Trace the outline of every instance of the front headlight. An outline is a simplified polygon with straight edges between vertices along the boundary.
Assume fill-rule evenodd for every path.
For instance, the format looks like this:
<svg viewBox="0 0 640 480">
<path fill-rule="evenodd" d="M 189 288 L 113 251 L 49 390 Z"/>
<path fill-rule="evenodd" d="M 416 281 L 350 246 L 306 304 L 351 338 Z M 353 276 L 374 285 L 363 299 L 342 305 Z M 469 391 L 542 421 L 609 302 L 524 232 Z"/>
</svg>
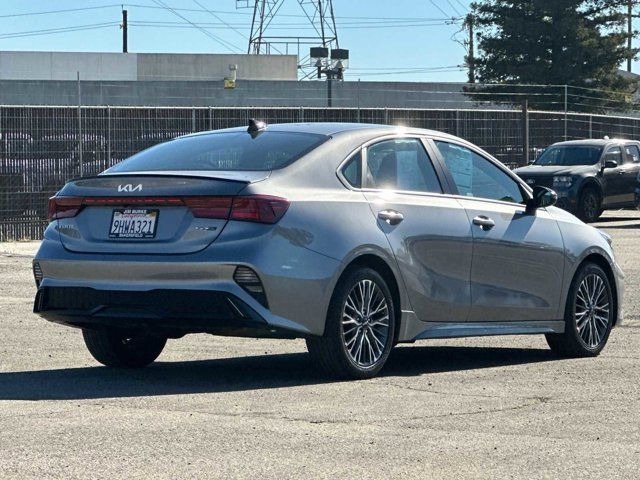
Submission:
<svg viewBox="0 0 640 480">
<path fill-rule="evenodd" d="M 554 176 L 553 179 L 553 187 L 556 188 L 569 188 L 572 186 L 574 179 L 572 176 Z"/>
</svg>

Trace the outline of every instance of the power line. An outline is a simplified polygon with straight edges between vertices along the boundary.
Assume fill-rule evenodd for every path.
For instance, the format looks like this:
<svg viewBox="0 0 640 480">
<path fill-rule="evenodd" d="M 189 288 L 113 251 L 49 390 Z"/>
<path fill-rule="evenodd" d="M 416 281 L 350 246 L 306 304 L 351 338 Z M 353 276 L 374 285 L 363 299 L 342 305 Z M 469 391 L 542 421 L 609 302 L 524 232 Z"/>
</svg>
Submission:
<svg viewBox="0 0 640 480">
<path fill-rule="evenodd" d="M 453 22 L 449 19 L 440 19 L 436 20 L 416 21 L 412 20 L 392 22 L 384 21 L 341 22 L 341 26 L 347 26 L 355 28 L 362 26 L 365 27 L 369 26 L 382 27 L 392 24 L 394 26 L 413 25 L 411 24 L 428 26 L 435 25 L 449 25 Z M 246 25 L 245 23 L 230 23 L 221 21 L 219 22 L 197 22 L 201 26 L 226 26 L 230 28 L 233 26 L 238 27 L 242 27 Z M 148 24 L 169 25 L 184 25 L 184 22 L 146 20 L 138 20 L 139 22 Z M 282 27 L 301 28 L 309 26 L 309 23 L 290 23 L 277 23 L 278 28 Z"/>
<path fill-rule="evenodd" d="M 374 68 L 368 69 L 364 68 L 360 69 L 349 69 L 352 70 L 361 70 L 345 74 L 352 77 L 357 76 L 376 76 L 399 75 L 411 74 L 434 73 L 440 73 L 455 72 L 464 70 L 463 66 L 457 65 L 452 66 L 430 67 L 401 69 L 389 68 L 384 71 L 372 71 L 375 70 L 385 70 L 383 69 Z"/>
<path fill-rule="evenodd" d="M 108 4 L 97 6 L 55 10 L 8 14 L 0 15 L 0 18 L 7 18 L 53 14 L 77 12 L 111 8 L 132 7 L 147 9 L 178 11 L 201 13 L 208 13 L 214 16 L 224 23 L 224 20 L 214 14 L 238 15 L 245 16 L 251 15 L 251 13 L 232 11 L 221 11 L 208 9 L 199 2 L 194 2 L 203 8 L 200 9 L 179 7 L 147 5 L 126 3 L 122 4 Z M 380 17 L 358 16 L 336 16 L 336 20 L 373 20 L 389 22 L 399 22 L 450 21 L 452 17 L 443 10 L 439 8 L 445 17 L 443 18 L 419 17 Z M 288 14 L 279 14 L 280 17 L 301 18 L 307 19 L 306 15 Z"/>
<path fill-rule="evenodd" d="M 355 71 L 359 70 L 364 71 L 392 71 L 396 70 L 400 71 L 417 70 L 444 69 L 442 68 L 463 68 L 459 65 L 453 65 L 451 66 L 429 67 L 361 67 L 349 68 L 350 71 Z"/>
<path fill-rule="evenodd" d="M 181 14 L 171 7 L 167 5 L 161 0 L 153 0 L 153 2 L 160 6 L 164 8 L 193 26 L 202 32 L 202 33 L 223 46 L 234 54 L 240 50 L 236 46 L 214 35 L 205 29 L 202 28 Z"/>
<path fill-rule="evenodd" d="M 446 0 L 449 5 L 453 11 L 454 11 L 457 16 L 461 16 L 461 14 L 460 12 L 451 1 L 452 0 Z"/>
<path fill-rule="evenodd" d="M 0 34 L 0 39 L 17 38 L 21 37 L 38 36 L 51 34 L 100 29 L 115 26 L 119 26 L 121 22 L 107 22 L 104 23 L 81 25 L 48 29 L 26 31 L 20 32 L 15 32 L 3 34 Z"/>
<path fill-rule="evenodd" d="M 358 16 L 340 16 L 336 15 L 336 20 L 350 19 L 361 20 L 368 20 L 393 21 L 397 20 L 412 21 L 451 20 L 451 16 L 445 12 L 442 13 L 446 16 L 443 18 L 411 17 L 380 17 Z M 212 12 L 218 14 L 248 16 L 252 16 L 252 13 L 233 11 L 226 11 L 205 9 L 201 9 L 178 7 L 171 7 L 173 10 L 190 12 L 203 13 Z M 125 7 L 133 7 L 151 9 L 165 9 L 163 7 L 148 5 L 125 3 Z M 279 13 L 278 16 L 283 17 L 300 18 L 307 19 L 307 16 L 300 14 L 283 14 Z"/>
<path fill-rule="evenodd" d="M 245 40 L 249 38 L 240 31 L 232 26 L 228 23 L 223 20 L 217 15 L 212 11 L 203 6 L 198 0 L 193 0 L 196 4 L 202 8 L 211 15 L 218 20 L 235 32 L 242 36 Z"/>
<path fill-rule="evenodd" d="M 464 11 L 468 12 L 469 10 L 468 6 L 464 4 L 459 0 L 455 0 L 458 5 L 460 5 L 460 6 Z"/>
<path fill-rule="evenodd" d="M 42 15 L 62 13 L 68 13 L 72 12 L 92 10 L 110 8 L 117 7 L 121 7 L 121 4 L 110 4 L 108 5 L 97 6 L 89 7 L 83 7 L 70 9 L 54 10 L 49 11 L 29 12 L 13 14 L 8 14 L 0 15 L 0 18 L 7 18 L 29 16 Z"/>
<path fill-rule="evenodd" d="M 451 18 L 449 14 L 443 9 L 433 0 L 429 0 L 431 4 L 441 12 L 445 17 L 449 17 Z"/>
<path fill-rule="evenodd" d="M 376 29 L 401 28 L 440 26 L 450 25 L 450 23 L 427 23 L 405 24 L 395 24 L 389 25 L 381 24 L 352 26 L 341 26 L 341 29 Z M 142 21 L 132 21 L 128 24 L 132 26 L 147 27 L 170 28 L 197 28 L 183 22 L 164 22 Z M 312 27 L 306 25 L 294 26 L 291 25 L 287 26 L 276 25 L 270 28 L 273 31 L 289 30 L 304 31 L 311 31 L 315 32 Z M 210 30 L 215 29 L 226 29 L 230 26 L 223 24 L 210 22 L 205 24 L 201 22 L 197 25 L 204 29 Z"/>
</svg>

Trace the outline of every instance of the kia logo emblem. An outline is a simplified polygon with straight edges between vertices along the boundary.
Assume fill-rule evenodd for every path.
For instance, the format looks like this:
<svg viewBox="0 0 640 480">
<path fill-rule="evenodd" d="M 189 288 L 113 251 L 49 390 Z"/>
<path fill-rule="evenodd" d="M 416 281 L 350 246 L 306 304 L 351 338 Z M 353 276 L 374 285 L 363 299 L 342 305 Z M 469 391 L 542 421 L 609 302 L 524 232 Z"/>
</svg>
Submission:
<svg viewBox="0 0 640 480">
<path fill-rule="evenodd" d="M 118 188 L 118 192 L 130 192 L 141 191 L 142 189 L 142 184 L 137 184 L 139 185 L 134 186 L 131 184 L 128 184 L 124 185 L 119 185 Z"/>
<path fill-rule="evenodd" d="M 526 182 L 527 184 L 531 185 L 535 183 L 535 180 L 533 179 L 527 179 Z"/>
</svg>

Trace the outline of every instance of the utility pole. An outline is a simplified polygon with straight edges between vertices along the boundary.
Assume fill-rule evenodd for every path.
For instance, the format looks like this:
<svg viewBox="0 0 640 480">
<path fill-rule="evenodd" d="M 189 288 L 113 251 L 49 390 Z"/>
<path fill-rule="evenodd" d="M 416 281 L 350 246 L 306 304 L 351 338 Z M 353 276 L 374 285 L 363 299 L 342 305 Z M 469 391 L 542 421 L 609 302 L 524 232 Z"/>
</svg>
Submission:
<svg viewBox="0 0 640 480">
<path fill-rule="evenodd" d="M 633 0 L 628 0 L 627 25 L 628 29 L 627 30 L 627 46 L 629 51 L 627 61 L 627 71 L 630 72 L 632 71 L 632 55 L 631 51 L 632 47 L 633 23 Z"/>
<path fill-rule="evenodd" d="M 468 41 L 468 51 L 466 61 L 468 68 L 468 83 L 475 83 L 475 58 L 474 27 L 474 23 L 473 14 L 469 13 L 466 18 L 465 23 L 468 29 L 469 40 Z"/>
<path fill-rule="evenodd" d="M 123 53 L 127 53 L 128 51 L 128 13 L 126 9 L 122 9 L 122 23 L 121 27 L 123 32 L 122 43 L 122 49 Z"/>
</svg>

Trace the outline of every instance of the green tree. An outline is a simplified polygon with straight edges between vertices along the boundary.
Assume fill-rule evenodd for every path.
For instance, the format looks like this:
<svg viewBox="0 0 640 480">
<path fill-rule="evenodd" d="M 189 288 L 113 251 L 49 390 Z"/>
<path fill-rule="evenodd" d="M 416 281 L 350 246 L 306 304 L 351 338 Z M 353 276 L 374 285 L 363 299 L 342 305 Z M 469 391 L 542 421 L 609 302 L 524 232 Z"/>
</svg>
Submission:
<svg viewBox="0 0 640 480">
<path fill-rule="evenodd" d="M 633 81 L 623 78 L 618 72 L 619 66 L 631 55 L 636 56 L 638 49 L 627 49 L 626 10 L 629 0 L 479 0 L 473 4 L 474 21 L 478 35 L 478 54 L 475 60 L 478 81 L 487 84 L 569 85 L 568 104 L 572 111 L 592 111 L 610 109 L 624 110 L 629 107 L 630 96 L 616 92 L 629 92 Z M 518 103 L 526 97 L 533 108 L 555 110 L 564 109 L 564 87 L 486 87 L 478 86 L 467 90 L 474 100 L 508 101 Z"/>
</svg>

